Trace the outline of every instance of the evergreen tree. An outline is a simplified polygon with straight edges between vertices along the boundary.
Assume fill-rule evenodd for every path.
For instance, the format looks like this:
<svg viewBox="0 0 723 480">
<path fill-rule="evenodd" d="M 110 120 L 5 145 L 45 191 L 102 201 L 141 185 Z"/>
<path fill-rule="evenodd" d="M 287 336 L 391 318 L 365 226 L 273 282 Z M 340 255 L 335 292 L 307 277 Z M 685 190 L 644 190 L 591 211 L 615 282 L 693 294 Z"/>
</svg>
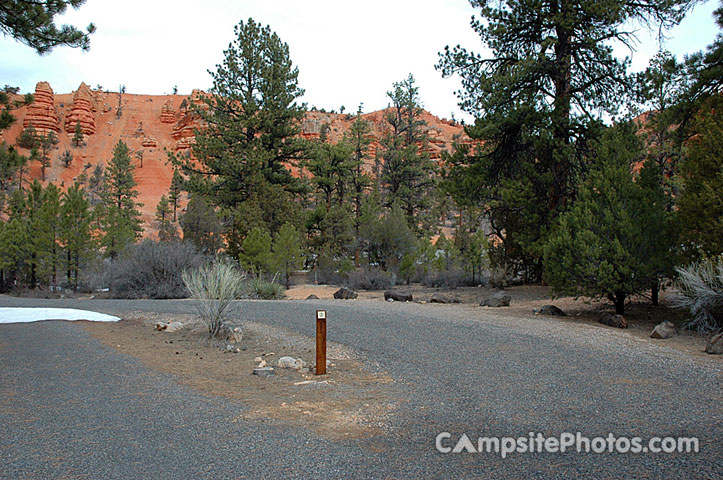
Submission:
<svg viewBox="0 0 723 480">
<path fill-rule="evenodd" d="M 177 229 L 171 218 L 172 210 L 167 197 L 162 194 L 156 209 L 155 219 L 158 227 L 158 231 L 159 241 L 164 242 L 168 242 L 177 238 Z"/>
<path fill-rule="evenodd" d="M 60 232 L 59 239 L 64 248 L 67 281 L 77 290 L 79 283 L 79 275 L 82 263 L 88 258 L 93 250 L 93 242 L 91 230 L 92 215 L 90 209 L 90 203 L 83 189 L 76 183 L 64 193 L 60 211 Z"/>
<path fill-rule="evenodd" d="M 169 191 L 168 199 L 170 204 L 173 211 L 173 222 L 177 222 L 177 210 L 181 196 L 183 188 L 183 178 L 178 170 L 174 169 Z"/>
<path fill-rule="evenodd" d="M 221 237 L 222 226 L 216 212 L 201 195 L 192 195 L 186 207 L 186 212 L 179 217 L 179 222 L 182 228 L 184 241 L 190 241 L 202 252 L 209 254 L 216 254 L 223 245 L 223 241 Z"/>
<path fill-rule="evenodd" d="M 640 2 L 586 0 L 535 2 L 502 1 L 495 3 L 478 0 L 470 0 L 471 5 L 480 9 L 481 18 L 473 18 L 472 27 L 493 55 L 483 56 L 460 47 L 446 48 L 437 67 L 444 76 L 460 75 L 463 87 L 458 93 L 461 107 L 476 118 L 475 125 L 465 130 L 472 139 L 482 141 L 479 148 L 462 147 L 452 159 L 453 176 L 461 180 L 463 188 L 456 188 L 456 199 L 475 198 L 478 205 L 489 206 L 487 213 L 503 243 L 501 263 L 530 277 L 539 277 L 542 252 L 550 226 L 574 198 L 578 177 L 583 173 L 591 142 L 599 130 L 598 119 L 604 114 L 615 115 L 627 92 L 634 91 L 632 78 L 626 74 L 627 62 L 613 57 L 612 41 L 629 45 L 632 35 L 627 27 L 630 22 L 656 23 L 662 30 L 680 21 L 692 0 L 644 0 Z"/>
<path fill-rule="evenodd" d="M 29 197 L 40 195 L 40 201 L 36 211 L 30 213 L 30 231 L 32 242 L 32 254 L 35 261 L 34 267 L 37 274 L 38 284 L 43 285 L 51 284 L 57 287 L 57 275 L 60 251 L 58 243 L 59 237 L 60 191 L 54 184 L 50 183 L 43 189 L 34 181 Z"/>
<path fill-rule="evenodd" d="M 323 204 L 327 211 L 335 204 L 340 206 L 345 204 L 348 183 L 353 174 L 356 165 L 353 160 L 351 147 L 346 142 L 342 141 L 336 144 L 318 142 L 314 144 L 310 150 L 312 156 L 305 164 L 306 169 L 312 174 L 311 182 L 320 194 L 317 204 Z"/>
<path fill-rule="evenodd" d="M 142 232 L 140 214 L 136 207 L 143 206 L 135 200 L 139 193 L 134 189 L 137 185 L 133 177 L 134 167 L 131 162 L 129 149 L 126 144 L 119 140 L 113 150 L 113 156 L 108 166 L 102 194 L 101 214 L 100 219 L 103 232 L 101 244 L 105 249 L 105 254 L 114 259 L 127 245 L 134 243 L 139 237 Z"/>
<path fill-rule="evenodd" d="M 50 152 L 55 148 L 59 141 L 57 137 L 53 131 L 49 131 L 46 135 L 40 137 L 40 154 L 38 159 L 41 164 L 41 171 L 42 179 L 45 180 L 46 169 L 50 166 L 51 162 Z"/>
<path fill-rule="evenodd" d="M 266 198 L 259 193 L 270 186 L 281 188 L 286 195 L 272 189 L 275 201 L 292 202 L 291 194 L 302 190 L 303 184 L 289 172 L 288 167 L 296 164 L 304 151 L 304 144 L 297 137 L 305 110 L 296 100 L 304 93 L 297 85 L 298 69 L 292 65 L 288 46 L 268 27 L 264 27 L 250 19 L 235 26 L 235 39 L 224 52 L 224 59 L 213 74 L 213 85 L 210 94 L 202 97 L 202 105 L 192 107 L 205 126 L 197 132 L 193 152 L 193 160 L 171 156 L 172 160 L 189 179 L 187 187 L 191 193 L 205 195 L 213 206 L 220 206 L 227 221 L 227 234 L 230 254 L 238 253 L 239 243 L 251 220 L 244 214 L 256 211 L 257 207 L 263 209 Z M 274 232 L 285 222 L 275 224 L 268 223 L 263 227 Z M 251 204 L 242 206 L 249 199 Z"/>
<path fill-rule="evenodd" d="M 17 146 L 28 149 L 32 149 L 40 145 L 40 137 L 31 122 L 26 128 L 24 128 L 16 140 Z"/>
<path fill-rule="evenodd" d="M 681 162 L 680 175 L 682 182 L 682 191 L 678 199 L 678 227 L 688 260 L 696 260 L 702 257 L 714 258 L 723 253 L 723 122 L 720 112 L 723 107 L 723 102 L 719 96 L 707 99 L 693 122 L 692 130 L 699 133 L 688 142 L 688 157 Z"/>
<path fill-rule="evenodd" d="M 418 216 L 431 206 L 431 192 L 434 186 L 434 166 L 426 152 L 422 148 L 426 143 L 426 136 L 421 128 L 426 124 L 421 118 L 422 110 L 419 103 L 418 88 L 411 73 L 406 80 L 394 84 L 394 89 L 386 94 L 392 102 L 384 117 L 391 131 L 381 140 L 382 154 L 382 175 L 381 180 L 386 192 L 385 205 L 390 206 L 397 203 L 404 209 L 411 226 L 416 227 L 419 222 Z"/>
<path fill-rule="evenodd" d="M 16 182 L 16 178 L 19 172 L 20 168 L 24 166 L 27 162 L 27 158 L 21 155 L 13 146 L 8 146 L 4 141 L 0 145 L 0 194 L 4 194 L 8 192 L 11 185 Z"/>
<path fill-rule="evenodd" d="M 45 2 L 40 2 L 29 0 L 5 0 L 0 11 L 0 31 L 20 42 L 25 44 L 34 49 L 41 55 L 48 53 L 55 47 L 63 45 L 73 47 L 79 47 L 84 50 L 88 50 L 90 46 L 90 40 L 89 35 L 94 32 L 95 26 L 91 23 L 87 28 L 87 34 L 73 26 L 63 25 L 59 28 L 54 22 L 54 17 L 63 15 L 69 5 L 77 10 L 86 0 L 65 0 Z"/>
<path fill-rule="evenodd" d="M 259 227 L 254 227 L 242 242 L 239 258 L 241 266 L 258 277 L 262 272 L 267 272 L 272 263 L 271 250 L 272 240 L 269 232 Z"/>
<path fill-rule="evenodd" d="M 606 132 L 596 149 L 594 166 L 586 180 L 582 183 L 577 199 L 568 212 L 562 214 L 544 250 L 545 268 L 545 279 L 553 288 L 553 293 L 592 297 L 606 297 L 614 302 L 616 313 L 623 314 L 625 302 L 630 295 L 644 291 L 651 287 L 650 240 L 657 232 L 647 232 L 654 217 L 654 210 L 665 213 L 665 205 L 650 205 L 651 193 L 633 181 L 630 166 L 644 155 L 640 141 L 627 125 L 623 124 Z"/>
<path fill-rule="evenodd" d="M 377 211 L 371 203 L 367 203 L 362 219 L 360 229 L 360 240 L 370 263 L 379 265 L 383 270 L 392 272 L 394 274 L 398 273 L 403 258 L 417 249 L 415 234 L 409 226 L 404 213 L 398 206 L 394 206 L 380 217 Z"/>
<path fill-rule="evenodd" d="M 73 146 L 77 148 L 83 146 L 85 142 L 84 141 L 84 137 L 81 125 L 78 120 L 75 125 L 74 134 L 71 142 Z"/>
<path fill-rule="evenodd" d="M 290 274 L 303 266 L 303 258 L 304 258 L 301 238 L 295 227 L 290 223 L 285 223 L 279 230 L 274 237 L 274 241 L 272 247 L 272 258 L 276 269 L 284 275 L 286 289 L 290 288 Z"/>
<path fill-rule="evenodd" d="M 61 153 L 60 159 L 61 163 L 67 168 L 71 165 L 73 158 L 73 156 L 70 150 L 65 150 L 62 155 Z"/>
<path fill-rule="evenodd" d="M 101 203 L 104 195 L 105 181 L 105 173 L 103 164 L 99 162 L 94 169 L 92 174 L 88 181 L 88 193 L 90 204 L 94 207 Z M 89 163 L 86 167 L 90 165 Z"/>
<path fill-rule="evenodd" d="M 26 212 L 25 197 L 23 190 L 20 189 L 13 191 L 9 203 L 9 218 L 0 231 L 0 268 L 2 272 L 3 290 L 23 285 L 28 261 L 31 255 L 31 240 Z"/>
<path fill-rule="evenodd" d="M 371 124 L 362 117 L 362 110 L 360 105 L 355 120 L 345 134 L 345 142 L 352 147 L 352 159 L 353 174 L 351 178 L 351 183 L 355 217 L 355 232 L 358 232 L 361 213 L 362 201 L 371 184 L 371 179 L 365 171 L 364 167 L 368 157 L 367 151 L 371 141 Z"/>
</svg>

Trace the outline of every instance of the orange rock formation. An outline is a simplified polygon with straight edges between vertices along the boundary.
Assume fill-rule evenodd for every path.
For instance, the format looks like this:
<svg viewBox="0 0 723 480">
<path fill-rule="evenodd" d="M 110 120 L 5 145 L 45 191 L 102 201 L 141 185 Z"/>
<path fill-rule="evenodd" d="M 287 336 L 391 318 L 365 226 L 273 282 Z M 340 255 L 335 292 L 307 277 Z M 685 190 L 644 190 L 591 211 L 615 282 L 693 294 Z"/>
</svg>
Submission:
<svg viewBox="0 0 723 480">
<path fill-rule="evenodd" d="M 94 109 L 93 95 L 89 88 L 85 83 L 81 84 L 74 94 L 71 108 L 65 120 L 65 131 L 69 133 L 74 133 L 77 123 L 79 122 L 84 135 L 92 135 L 96 133 L 96 129 L 95 118 L 93 113 Z"/>
<path fill-rule="evenodd" d="M 60 130 L 58 115 L 55 105 L 54 93 L 49 83 L 45 82 L 38 82 L 36 86 L 34 97 L 34 101 L 29 107 L 26 115 L 22 122 L 24 128 L 32 125 L 39 134 L 44 135 L 51 131 L 57 134 Z"/>
</svg>

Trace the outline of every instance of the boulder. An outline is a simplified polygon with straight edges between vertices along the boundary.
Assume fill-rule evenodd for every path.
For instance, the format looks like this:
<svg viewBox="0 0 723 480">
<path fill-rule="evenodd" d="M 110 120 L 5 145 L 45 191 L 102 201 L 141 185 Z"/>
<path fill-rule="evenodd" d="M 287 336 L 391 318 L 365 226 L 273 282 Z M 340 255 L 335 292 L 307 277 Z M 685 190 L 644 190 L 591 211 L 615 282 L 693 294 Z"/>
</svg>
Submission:
<svg viewBox="0 0 723 480">
<path fill-rule="evenodd" d="M 511 296 L 501 291 L 497 292 L 483 300 L 480 304 L 481 306 L 494 307 L 502 307 L 509 306 L 511 301 Z"/>
<path fill-rule="evenodd" d="M 288 368 L 297 370 L 301 370 L 302 368 L 306 367 L 306 363 L 300 358 L 295 358 L 287 356 L 282 356 L 277 362 L 277 368 Z"/>
<path fill-rule="evenodd" d="M 359 295 L 354 291 L 345 287 L 343 287 L 334 293 L 333 297 L 336 299 L 356 299 Z"/>
<path fill-rule="evenodd" d="M 412 294 L 408 294 L 392 291 L 387 291 L 383 294 L 386 301 L 390 300 L 401 302 L 410 302 L 414 300 Z"/>
<path fill-rule="evenodd" d="M 628 328 L 628 324 L 624 316 L 618 314 L 614 314 L 607 312 L 602 312 L 598 317 L 598 322 L 611 327 L 624 329 Z"/>
<path fill-rule="evenodd" d="M 157 322 L 155 325 L 155 329 L 159 331 L 163 331 L 171 333 L 181 330 L 183 327 L 183 323 L 176 321 L 170 322 Z"/>
<path fill-rule="evenodd" d="M 534 310 L 534 313 L 538 315 L 562 316 L 566 316 L 565 312 L 559 308 L 553 305 L 544 305 L 543 307 Z"/>
<path fill-rule="evenodd" d="M 657 325 L 653 330 L 650 337 L 656 339 L 666 339 L 671 337 L 677 334 L 677 330 L 675 326 L 672 322 L 666 320 Z"/>
<path fill-rule="evenodd" d="M 719 355 L 723 354 L 723 332 L 721 332 L 711 338 L 706 347 L 705 352 L 709 354 L 714 354 Z"/>
<path fill-rule="evenodd" d="M 428 302 L 431 303 L 449 304 L 454 303 L 460 303 L 460 300 L 458 298 L 449 296 L 439 293 L 435 293 Z"/>
<path fill-rule="evenodd" d="M 305 300 L 314 300 L 319 299 L 319 297 L 313 294 L 311 294 L 305 298 L 307 299 Z"/>
</svg>

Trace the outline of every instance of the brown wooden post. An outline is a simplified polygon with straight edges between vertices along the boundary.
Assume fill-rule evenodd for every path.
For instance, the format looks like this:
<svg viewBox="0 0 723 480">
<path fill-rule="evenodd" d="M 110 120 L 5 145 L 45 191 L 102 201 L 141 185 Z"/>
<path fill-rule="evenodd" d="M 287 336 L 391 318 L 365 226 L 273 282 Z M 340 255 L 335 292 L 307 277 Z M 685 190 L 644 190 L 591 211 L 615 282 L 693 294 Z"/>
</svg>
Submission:
<svg viewBox="0 0 723 480">
<path fill-rule="evenodd" d="M 315 371 L 316 375 L 322 375 L 326 374 L 326 310 L 316 310 L 316 367 Z"/>
</svg>

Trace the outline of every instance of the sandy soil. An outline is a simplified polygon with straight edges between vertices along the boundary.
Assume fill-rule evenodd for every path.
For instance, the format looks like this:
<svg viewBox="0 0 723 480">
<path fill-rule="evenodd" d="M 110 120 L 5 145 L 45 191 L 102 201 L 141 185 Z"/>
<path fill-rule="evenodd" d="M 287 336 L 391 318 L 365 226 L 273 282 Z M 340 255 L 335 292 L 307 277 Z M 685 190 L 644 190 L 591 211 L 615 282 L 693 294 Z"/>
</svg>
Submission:
<svg viewBox="0 0 723 480">
<path fill-rule="evenodd" d="M 114 324 L 87 323 L 83 326 L 96 338 L 121 352 L 139 358 L 147 367 L 177 376 L 180 382 L 203 392 L 239 400 L 248 406 L 242 417 L 264 421 L 277 421 L 313 430 L 329 438 L 337 439 L 360 438 L 377 435 L 383 431 L 386 418 L 395 403 L 392 381 L 386 374 L 361 364 L 352 350 L 336 344 L 329 344 L 327 375 L 318 376 L 293 370 L 276 368 L 273 377 L 252 376 L 255 357 L 262 357 L 269 366 L 275 366 L 281 356 L 299 357 L 312 367 L 315 362 L 315 344 L 313 339 L 264 325 L 249 322 L 242 325 L 244 336 L 237 353 L 226 352 L 207 338 L 204 326 L 194 316 L 139 313 L 131 315 Z M 184 322 L 185 329 L 173 333 L 155 330 L 154 323 L 172 320 Z"/>
</svg>

